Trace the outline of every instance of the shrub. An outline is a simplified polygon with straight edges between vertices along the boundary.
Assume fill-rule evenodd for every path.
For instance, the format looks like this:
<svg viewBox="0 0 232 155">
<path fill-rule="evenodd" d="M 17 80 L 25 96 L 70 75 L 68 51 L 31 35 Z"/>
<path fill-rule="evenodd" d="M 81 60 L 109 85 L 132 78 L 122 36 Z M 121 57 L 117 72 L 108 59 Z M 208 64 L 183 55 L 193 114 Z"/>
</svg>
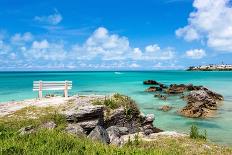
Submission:
<svg viewBox="0 0 232 155">
<path fill-rule="evenodd" d="M 206 130 L 204 130 L 204 134 L 201 134 L 199 131 L 197 126 L 196 125 L 192 125 L 190 131 L 190 138 L 195 139 L 201 139 L 206 140 L 207 138 L 207 134 Z"/>
</svg>

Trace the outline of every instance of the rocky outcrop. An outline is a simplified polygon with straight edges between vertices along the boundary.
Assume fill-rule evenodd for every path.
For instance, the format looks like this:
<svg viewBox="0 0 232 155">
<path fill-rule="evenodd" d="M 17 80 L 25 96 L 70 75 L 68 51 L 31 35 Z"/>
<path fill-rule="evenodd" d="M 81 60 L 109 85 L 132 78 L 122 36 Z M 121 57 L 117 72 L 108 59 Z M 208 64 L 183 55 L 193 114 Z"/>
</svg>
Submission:
<svg viewBox="0 0 232 155">
<path fill-rule="evenodd" d="M 161 110 L 165 112 L 169 111 L 173 108 L 171 106 L 165 105 L 159 108 L 159 110 Z"/>
<path fill-rule="evenodd" d="M 90 139 L 99 141 L 103 143 L 109 144 L 110 143 L 110 139 L 108 134 L 106 130 L 102 127 L 100 126 L 96 126 L 90 133 L 88 136 L 89 139 L 90 137 Z"/>
<path fill-rule="evenodd" d="M 201 90 L 193 91 L 191 91 L 188 95 L 184 97 L 187 102 L 187 104 L 184 108 L 179 111 L 180 114 L 187 117 L 210 117 L 217 109 L 218 105 L 218 101 L 223 100 L 223 99 L 222 95 L 216 93 L 207 89 L 207 88 L 202 87 Z"/>
<path fill-rule="evenodd" d="M 66 118 L 68 122 L 72 123 L 76 123 L 79 125 L 88 133 L 92 130 L 98 125 L 101 125 L 101 127 L 104 123 L 104 114 L 103 107 L 105 106 L 101 106 L 97 105 L 98 106 L 84 106 L 77 109 L 72 109 L 64 112 Z"/>
</svg>

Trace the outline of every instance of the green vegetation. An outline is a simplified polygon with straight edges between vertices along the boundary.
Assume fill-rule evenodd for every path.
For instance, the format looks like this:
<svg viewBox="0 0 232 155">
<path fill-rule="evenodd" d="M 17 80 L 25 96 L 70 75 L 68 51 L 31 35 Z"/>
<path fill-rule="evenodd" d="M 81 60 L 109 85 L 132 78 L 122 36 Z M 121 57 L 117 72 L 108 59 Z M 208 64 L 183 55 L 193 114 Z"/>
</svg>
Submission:
<svg viewBox="0 0 232 155">
<path fill-rule="evenodd" d="M 109 115 L 112 111 L 113 110 L 121 107 L 125 109 L 125 113 L 128 118 L 130 118 L 135 115 L 138 115 L 140 113 L 138 108 L 135 103 L 135 101 L 130 98 L 131 97 L 125 96 L 117 93 L 112 96 L 104 99 L 105 100 L 95 100 L 91 103 L 94 105 L 104 105 L 106 107 L 107 115 Z"/>
<path fill-rule="evenodd" d="M 195 139 L 201 139 L 206 140 L 207 138 L 207 133 L 205 129 L 204 134 L 201 134 L 199 131 L 198 127 L 196 125 L 192 125 L 190 131 L 190 138 Z"/>
</svg>

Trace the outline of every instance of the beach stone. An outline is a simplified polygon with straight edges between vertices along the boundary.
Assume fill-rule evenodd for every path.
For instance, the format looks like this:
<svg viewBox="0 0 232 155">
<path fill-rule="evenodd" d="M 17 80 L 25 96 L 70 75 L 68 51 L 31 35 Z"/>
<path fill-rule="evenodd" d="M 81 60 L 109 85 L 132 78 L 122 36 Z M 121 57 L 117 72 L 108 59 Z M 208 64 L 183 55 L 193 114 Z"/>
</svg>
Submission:
<svg viewBox="0 0 232 155">
<path fill-rule="evenodd" d="M 48 121 L 50 122 L 47 122 L 41 125 L 40 128 L 49 129 L 53 129 L 57 127 L 57 125 L 52 121 Z"/>
<path fill-rule="evenodd" d="M 180 94 L 187 90 L 187 89 L 186 85 L 182 84 L 176 85 L 178 84 L 174 84 L 170 85 L 170 86 L 166 91 L 166 93 L 171 94 Z"/>
<path fill-rule="evenodd" d="M 106 130 L 101 126 L 96 126 L 90 133 L 88 136 L 88 138 L 89 138 L 93 140 L 99 141 L 103 143 L 109 144 L 110 143 L 110 139 L 108 134 Z"/>
<path fill-rule="evenodd" d="M 171 106 L 165 105 L 159 108 L 159 110 L 161 110 L 165 112 L 169 111 L 173 108 Z"/>
<path fill-rule="evenodd" d="M 68 125 L 65 130 L 67 132 L 71 134 L 75 135 L 79 137 L 86 136 L 85 133 L 85 132 L 81 126 L 77 124 L 68 124 Z"/>
<path fill-rule="evenodd" d="M 18 131 L 19 135 L 23 135 L 30 134 L 35 132 L 35 130 L 34 126 L 30 125 L 22 128 Z"/>
</svg>

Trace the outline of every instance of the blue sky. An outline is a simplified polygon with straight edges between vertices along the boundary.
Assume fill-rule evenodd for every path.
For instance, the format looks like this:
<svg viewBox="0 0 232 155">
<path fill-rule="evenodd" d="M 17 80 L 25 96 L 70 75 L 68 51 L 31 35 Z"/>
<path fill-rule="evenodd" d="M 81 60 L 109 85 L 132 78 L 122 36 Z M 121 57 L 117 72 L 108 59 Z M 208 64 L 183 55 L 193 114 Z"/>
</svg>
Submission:
<svg viewBox="0 0 232 155">
<path fill-rule="evenodd" d="M 40 1 L 22 0 L 0 0 L 0 70 L 4 71 L 17 70 L 145 70 L 168 69 L 184 69 L 189 66 L 196 65 L 219 63 L 231 63 L 232 53 L 232 9 L 230 0 L 148 0 L 144 1 L 134 0 L 100 0 L 96 1 L 86 0 L 71 0 L 67 1 L 61 0 Z"/>
</svg>

